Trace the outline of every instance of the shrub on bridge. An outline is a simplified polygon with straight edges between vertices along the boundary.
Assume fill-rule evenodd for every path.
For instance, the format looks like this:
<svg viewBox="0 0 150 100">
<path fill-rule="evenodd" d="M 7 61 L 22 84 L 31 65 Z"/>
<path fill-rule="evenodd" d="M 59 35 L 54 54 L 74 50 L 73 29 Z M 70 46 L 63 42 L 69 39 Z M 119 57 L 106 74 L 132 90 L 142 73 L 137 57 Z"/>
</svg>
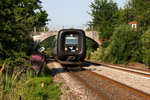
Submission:
<svg viewBox="0 0 150 100">
<path fill-rule="evenodd" d="M 110 45 L 109 45 L 104 53 L 104 60 L 105 62 L 118 63 L 124 63 L 124 64 L 129 62 L 129 61 L 133 59 L 134 55 L 136 52 L 136 35 L 135 30 L 133 30 L 130 26 L 126 25 L 122 25 L 118 27 L 115 30 L 111 39 Z"/>
</svg>

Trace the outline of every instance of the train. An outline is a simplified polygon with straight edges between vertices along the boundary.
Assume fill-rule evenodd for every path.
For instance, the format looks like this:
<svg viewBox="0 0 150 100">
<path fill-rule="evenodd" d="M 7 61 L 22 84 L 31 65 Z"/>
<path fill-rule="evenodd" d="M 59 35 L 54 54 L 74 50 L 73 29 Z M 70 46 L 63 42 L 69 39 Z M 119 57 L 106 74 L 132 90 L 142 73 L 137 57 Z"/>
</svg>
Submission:
<svg viewBox="0 0 150 100">
<path fill-rule="evenodd" d="M 85 32 L 83 30 L 79 29 L 64 29 L 60 30 L 56 36 L 56 40 L 54 49 L 53 50 L 53 55 L 56 60 L 61 64 L 67 65 L 70 64 L 78 65 L 83 63 L 86 56 L 86 39 Z"/>
</svg>

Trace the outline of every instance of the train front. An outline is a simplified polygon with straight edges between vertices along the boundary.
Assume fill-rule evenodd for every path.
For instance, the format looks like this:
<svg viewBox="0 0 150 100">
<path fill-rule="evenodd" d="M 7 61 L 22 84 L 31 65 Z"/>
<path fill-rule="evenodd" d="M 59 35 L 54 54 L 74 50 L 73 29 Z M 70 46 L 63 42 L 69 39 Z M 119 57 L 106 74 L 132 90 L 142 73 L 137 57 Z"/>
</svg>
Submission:
<svg viewBox="0 0 150 100">
<path fill-rule="evenodd" d="M 85 32 L 83 30 L 75 29 L 62 29 L 64 30 L 60 30 L 58 34 L 57 41 L 57 57 L 58 61 L 62 64 L 80 64 L 84 61 L 86 54 L 86 43 Z"/>
</svg>

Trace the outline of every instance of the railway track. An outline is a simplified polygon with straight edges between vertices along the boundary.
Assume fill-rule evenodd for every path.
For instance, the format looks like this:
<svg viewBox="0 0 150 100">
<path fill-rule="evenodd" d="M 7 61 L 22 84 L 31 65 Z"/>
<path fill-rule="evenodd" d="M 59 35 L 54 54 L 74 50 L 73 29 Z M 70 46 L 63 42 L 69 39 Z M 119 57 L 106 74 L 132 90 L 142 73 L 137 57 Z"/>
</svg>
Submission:
<svg viewBox="0 0 150 100">
<path fill-rule="evenodd" d="M 150 71 L 149 70 L 145 70 L 141 69 L 128 67 L 124 66 L 112 65 L 113 64 L 100 63 L 87 60 L 84 62 L 88 64 L 92 65 L 90 64 L 102 66 L 108 68 L 114 69 L 126 72 L 138 75 L 143 76 L 150 78 Z"/>
<path fill-rule="evenodd" d="M 118 80 L 114 80 L 102 75 L 96 73 L 88 69 L 84 69 L 88 66 L 93 65 L 101 65 L 94 62 L 86 62 L 81 66 L 77 67 L 69 66 L 65 68 L 64 67 L 60 67 L 59 68 L 57 64 L 56 67 L 58 68 L 53 68 L 56 70 L 58 70 L 59 71 L 55 74 L 60 73 L 58 74 L 63 73 L 61 74 L 65 73 L 69 75 L 68 76 L 72 78 L 72 81 L 79 82 L 79 84 L 85 88 L 85 91 L 89 92 L 87 93 L 95 97 L 97 99 L 89 99 L 92 100 L 150 100 L 150 94 L 141 90 L 132 87 L 123 83 L 118 82 Z M 77 85 L 72 85 L 74 86 L 69 88 L 77 87 L 75 86 Z M 148 78 L 147 78 L 145 79 L 150 79 Z M 135 74 L 134 72 L 133 74 Z"/>
<path fill-rule="evenodd" d="M 78 80 L 86 87 L 93 92 L 100 98 L 98 99 L 107 100 L 111 100 L 111 98 L 110 98 L 101 91 L 100 91 L 92 86 L 93 85 L 88 84 L 90 83 L 88 82 L 77 74 L 76 72 L 75 74 L 73 70 L 75 69 L 71 70 L 73 69 L 69 69 L 70 74 Z M 77 68 L 76 70 L 78 70 Z M 79 68 L 79 70 L 80 70 L 80 69 Z M 82 68 L 82 70 L 83 70 L 83 69 Z"/>
<path fill-rule="evenodd" d="M 105 100 L 150 100 L 150 94 L 148 94 L 144 92 L 131 87 L 126 85 L 113 80 L 106 77 L 93 72 L 80 67 L 76 67 L 78 68 L 68 68 L 66 69 L 70 71 L 68 71 L 70 75 L 74 77 L 87 87 L 87 88 L 96 94 L 100 99 Z"/>
</svg>

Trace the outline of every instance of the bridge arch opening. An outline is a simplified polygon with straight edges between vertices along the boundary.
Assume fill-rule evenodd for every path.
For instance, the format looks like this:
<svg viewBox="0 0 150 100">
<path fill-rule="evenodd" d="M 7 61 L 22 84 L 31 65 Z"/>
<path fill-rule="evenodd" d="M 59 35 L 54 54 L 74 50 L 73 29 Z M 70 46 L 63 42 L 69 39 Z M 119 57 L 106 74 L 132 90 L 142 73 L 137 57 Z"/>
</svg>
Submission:
<svg viewBox="0 0 150 100">
<path fill-rule="evenodd" d="M 97 48 L 99 47 L 99 43 L 91 38 L 86 36 L 86 40 L 88 41 L 89 39 L 92 43 L 93 41 L 93 45 Z"/>
<path fill-rule="evenodd" d="M 55 48 L 56 40 L 56 34 L 54 35 L 49 36 L 51 37 L 45 38 L 47 37 L 40 39 L 42 40 L 38 40 L 38 39 L 34 41 L 38 43 L 37 44 L 35 48 L 38 50 L 39 49 L 42 47 L 46 48 L 45 49 L 44 52 L 50 56 L 51 56 L 54 48 Z M 95 51 L 95 49 L 96 51 L 98 47 L 99 49 L 99 43 L 91 38 L 86 36 L 86 43 L 87 47 L 87 51 L 86 55 L 87 53 L 86 57 L 89 58 L 90 53 Z"/>
<path fill-rule="evenodd" d="M 95 41 L 92 39 L 88 37 L 86 37 L 86 44 L 87 48 L 86 53 L 86 59 L 89 59 L 91 54 L 91 52 L 92 52 L 96 51 L 99 47 L 99 44 Z"/>
<path fill-rule="evenodd" d="M 36 49 L 41 49 L 39 48 L 44 47 L 45 48 L 44 52 L 50 56 L 51 56 L 54 48 L 55 48 L 56 40 L 56 35 L 54 35 L 52 36 L 47 38 L 42 41 L 37 45 Z"/>
</svg>

